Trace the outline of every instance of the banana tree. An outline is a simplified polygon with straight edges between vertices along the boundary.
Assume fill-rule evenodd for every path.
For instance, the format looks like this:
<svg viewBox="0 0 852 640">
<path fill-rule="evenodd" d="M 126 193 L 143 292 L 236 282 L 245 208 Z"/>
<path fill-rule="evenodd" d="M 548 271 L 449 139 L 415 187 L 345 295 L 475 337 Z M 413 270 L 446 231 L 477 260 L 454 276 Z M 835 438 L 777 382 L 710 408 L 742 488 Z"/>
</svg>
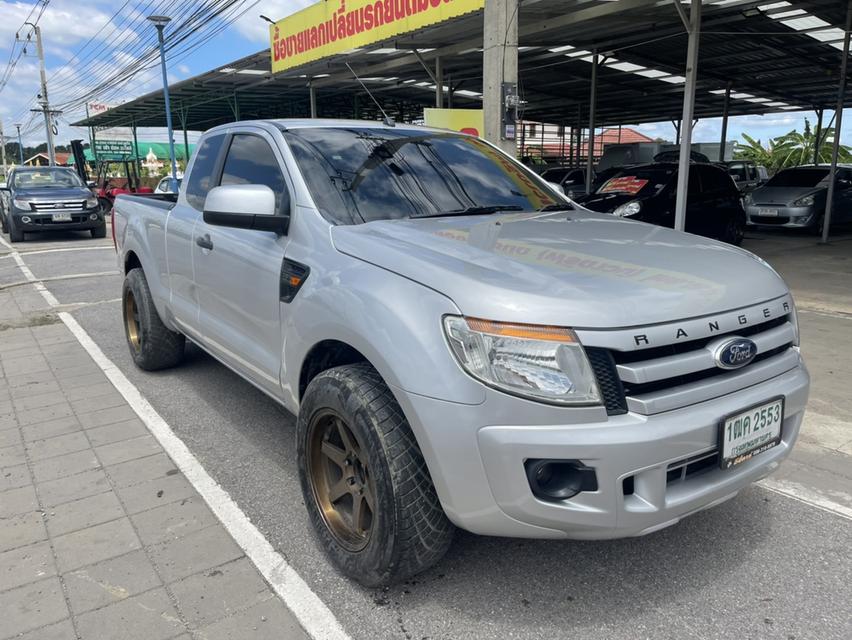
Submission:
<svg viewBox="0 0 852 640">
<path fill-rule="evenodd" d="M 819 140 L 817 140 L 817 134 L 811 129 L 809 121 L 805 118 L 805 127 L 803 133 L 793 130 L 784 135 L 774 139 L 774 144 L 775 159 L 777 168 L 795 166 L 814 163 L 815 158 L 818 163 L 827 163 L 831 161 L 835 132 L 834 128 L 827 128 L 819 131 Z M 849 146 L 840 145 L 838 156 L 839 162 L 847 162 L 852 156 Z"/>
</svg>

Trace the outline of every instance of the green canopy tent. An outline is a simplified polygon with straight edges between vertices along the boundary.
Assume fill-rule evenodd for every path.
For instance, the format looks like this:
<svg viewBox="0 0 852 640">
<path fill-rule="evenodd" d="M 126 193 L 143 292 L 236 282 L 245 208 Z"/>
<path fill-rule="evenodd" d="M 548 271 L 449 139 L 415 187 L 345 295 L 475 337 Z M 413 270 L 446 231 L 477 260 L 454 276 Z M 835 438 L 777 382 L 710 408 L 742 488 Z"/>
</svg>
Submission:
<svg viewBox="0 0 852 640">
<path fill-rule="evenodd" d="M 131 145 L 135 153 L 127 158 L 129 160 L 144 160 L 151 150 L 158 159 L 165 161 L 169 158 L 169 152 L 168 143 L 162 142 L 150 142 L 140 141 L 137 146 Z M 176 160 L 181 161 L 187 159 L 183 145 L 176 145 L 175 150 Z M 94 163 L 95 159 L 94 152 L 90 147 L 84 150 L 84 156 L 87 162 Z M 66 161 L 66 165 L 73 166 L 75 161 L 72 153 Z M 196 144 L 189 144 L 189 151 L 191 155 L 195 148 Z"/>
</svg>

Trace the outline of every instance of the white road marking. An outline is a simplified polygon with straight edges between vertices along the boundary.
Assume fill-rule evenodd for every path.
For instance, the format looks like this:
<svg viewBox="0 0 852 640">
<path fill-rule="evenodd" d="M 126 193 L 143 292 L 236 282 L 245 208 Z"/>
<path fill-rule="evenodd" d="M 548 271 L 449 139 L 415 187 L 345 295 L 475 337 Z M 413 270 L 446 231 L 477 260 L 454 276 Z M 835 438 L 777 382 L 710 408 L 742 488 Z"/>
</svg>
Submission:
<svg viewBox="0 0 852 640">
<path fill-rule="evenodd" d="M 852 521 L 852 508 L 832 500 L 816 490 L 789 480 L 768 478 L 757 483 L 762 487 L 817 508 L 836 514 Z"/>
<path fill-rule="evenodd" d="M 48 249 L 24 251 L 17 251 L 22 255 L 36 255 L 56 253 L 85 251 L 98 250 L 106 250 L 104 249 L 114 250 L 114 246 L 110 245 L 93 245 L 76 247 L 72 247 Z"/>
<path fill-rule="evenodd" d="M 58 316 L 140 418 L 187 479 L 199 493 L 232 537 L 295 616 L 306 632 L 315 640 L 352 640 L 331 611 L 281 554 L 277 552 L 229 495 L 208 473 L 166 422 L 116 365 L 112 363 L 72 315 L 63 311 Z M 19 254 L 0 235 L 0 242 L 12 249 L 14 259 L 24 275 L 51 307 L 59 307 L 59 302 L 32 273 Z"/>
<path fill-rule="evenodd" d="M 120 275 L 121 271 L 108 271 L 104 272 L 97 272 L 74 274 L 69 274 L 61 276 L 56 276 L 43 278 L 37 281 L 42 283 L 76 279 L 90 278 L 113 275 Z M 6 284 L 0 284 L 0 290 L 2 290 L 18 286 L 33 284 L 33 280 L 27 280 L 8 283 Z M 20 256 L 20 254 L 13 254 L 12 257 L 15 258 Z"/>
</svg>

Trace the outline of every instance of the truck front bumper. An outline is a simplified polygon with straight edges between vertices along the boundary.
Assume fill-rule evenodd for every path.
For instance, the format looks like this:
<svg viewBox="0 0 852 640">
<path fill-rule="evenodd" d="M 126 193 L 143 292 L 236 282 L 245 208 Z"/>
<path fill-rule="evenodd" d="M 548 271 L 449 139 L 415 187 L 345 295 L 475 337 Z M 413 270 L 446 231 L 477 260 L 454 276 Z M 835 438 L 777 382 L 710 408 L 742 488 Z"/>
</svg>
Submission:
<svg viewBox="0 0 852 640">
<path fill-rule="evenodd" d="M 394 389 L 421 446 L 447 517 L 460 527 L 482 535 L 542 538 L 603 539 L 643 535 L 671 525 L 688 515 L 724 502 L 748 485 L 772 473 L 789 454 L 799 432 L 808 395 L 809 376 L 803 363 L 794 369 L 765 382 L 716 399 L 651 416 L 635 414 L 608 417 L 601 408 L 556 408 L 489 392 L 483 405 L 467 405 L 445 402 Z M 781 444 L 731 469 L 723 470 L 716 464 L 672 482 L 668 469 L 690 458 L 714 451 L 722 418 L 781 395 L 786 398 Z M 555 502 L 534 497 L 523 464 L 528 459 L 574 459 L 595 470 L 598 490 L 581 492 L 571 499 Z"/>
</svg>

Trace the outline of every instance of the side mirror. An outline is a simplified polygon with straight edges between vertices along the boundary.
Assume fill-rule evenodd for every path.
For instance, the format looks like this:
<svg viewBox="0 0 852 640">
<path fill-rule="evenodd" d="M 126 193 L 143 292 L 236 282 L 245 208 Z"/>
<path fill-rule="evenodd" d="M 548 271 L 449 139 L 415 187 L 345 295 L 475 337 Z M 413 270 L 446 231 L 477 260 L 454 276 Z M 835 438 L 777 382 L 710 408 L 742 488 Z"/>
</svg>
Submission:
<svg viewBox="0 0 852 640">
<path fill-rule="evenodd" d="M 548 186 L 549 186 L 556 191 L 563 195 L 565 195 L 565 190 L 563 186 L 561 184 L 553 182 L 547 182 Z"/>
<path fill-rule="evenodd" d="M 264 185 L 226 185 L 215 187 L 208 192 L 204 206 L 203 219 L 207 224 L 236 228 L 251 229 L 286 233 L 289 222 L 289 214 L 281 215 L 276 211 L 275 194 L 270 188 Z"/>
</svg>

